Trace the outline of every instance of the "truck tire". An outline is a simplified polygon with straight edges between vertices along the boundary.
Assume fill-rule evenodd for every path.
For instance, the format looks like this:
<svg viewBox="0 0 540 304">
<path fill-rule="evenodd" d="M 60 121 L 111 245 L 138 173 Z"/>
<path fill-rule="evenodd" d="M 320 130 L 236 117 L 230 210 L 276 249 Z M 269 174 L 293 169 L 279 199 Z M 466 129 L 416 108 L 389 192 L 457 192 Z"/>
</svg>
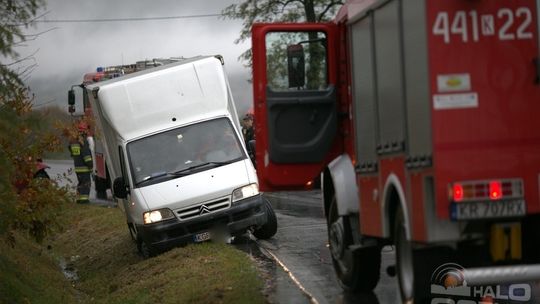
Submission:
<svg viewBox="0 0 540 304">
<path fill-rule="evenodd" d="M 423 303 L 430 298 L 430 291 L 431 277 L 433 273 L 437 268 L 445 263 L 453 262 L 453 258 L 452 249 L 445 247 L 429 247 L 418 249 L 414 249 L 412 245 L 412 241 L 408 240 L 406 236 L 405 217 L 402 209 L 398 208 L 395 220 L 394 233 L 394 240 L 396 251 L 396 266 L 398 282 L 402 303 Z"/>
<path fill-rule="evenodd" d="M 407 240 L 404 214 L 402 209 L 398 208 L 395 221 L 395 227 L 394 239 L 396 251 L 396 268 L 401 298 L 403 303 L 410 302 L 414 300 L 414 287 L 415 281 L 413 259 L 413 251 L 411 242 Z"/>
<path fill-rule="evenodd" d="M 254 231 L 253 235 L 259 239 L 268 239 L 272 237 L 276 234 L 277 230 L 277 219 L 272 207 L 269 201 L 265 198 L 263 198 L 264 202 L 263 206 L 265 210 L 267 217 L 267 223 L 262 226 Z"/>
<path fill-rule="evenodd" d="M 137 248 L 140 255 L 145 259 L 147 259 L 153 257 L 157 255 L 157 251 L 152 246 L 148 244 L 140 238 L 139 237 L 137 244 Z"/>
<path fill-rule="evenodd" d="M 133 242 L 133 243 L 137 244 L 137 238 L 138 240 L 136 229 L 133 224 L 129 223 L 127 223 L 127 224 L 131 239 Z"/>
<path fill-rule="evenodd" d="M 107 180 L 96 176 L 95 179 L 95 183 L 96 197 L 99 199 L 107 199 L 107 192 L 106 194 L 107 186 Z"/>
<path fill-rule="evenodd" d="M 337 210 L 337 202 L 335 196 L 332 199 L 327 222 L 328 226 L 328 235 L 333 265 L 340 284 L 343 289 L 350 291 L 370 292 L 377 286 L 380 276 L 381 255 L 380 246 L 367 247 L 354 250 L 356 251 L 347 250 L 348 247 L 353 244 L 352 237 L 352 233 L 348 219 L 349 217 L 339 216 Z"/>
</svg>

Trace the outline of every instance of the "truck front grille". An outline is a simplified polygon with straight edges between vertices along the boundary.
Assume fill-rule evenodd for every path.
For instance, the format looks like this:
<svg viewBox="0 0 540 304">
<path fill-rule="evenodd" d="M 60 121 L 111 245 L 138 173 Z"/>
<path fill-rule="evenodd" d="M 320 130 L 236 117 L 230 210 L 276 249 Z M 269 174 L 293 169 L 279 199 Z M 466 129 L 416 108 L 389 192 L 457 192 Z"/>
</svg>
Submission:
<svg viewBox="0 0 540 304">
<path fill-rule="evenodd" d="M 206 202 L 205 203 L 192 206 L 182 209 L 175 211 L 181 220 L 187 220 L 208 214 L 227 209 L 231 206 L 229 198 L 223 198 L 214 201 Z"/>
</svg>

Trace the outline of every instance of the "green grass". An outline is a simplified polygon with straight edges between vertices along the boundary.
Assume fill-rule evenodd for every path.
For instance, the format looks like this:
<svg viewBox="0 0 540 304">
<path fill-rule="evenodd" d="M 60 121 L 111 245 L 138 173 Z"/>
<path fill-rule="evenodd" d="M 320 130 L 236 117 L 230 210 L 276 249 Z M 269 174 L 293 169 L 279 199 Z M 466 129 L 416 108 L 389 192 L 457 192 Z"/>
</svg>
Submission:
<svg viewBox="0 0 540 304">
<path fill-rule="evenodd" d="M 59 267 L 49 253 L 48 250 L 25 237 L 18 235 L 16 237 L 16 244 L 13 248 L 4 242 L 0 243 L 0 303 L 75 303 L 75 291 L 60 271 Z"/>
<path fill-rule="evenodd" d="M 27 241 L 18 243 L 15 249 L 25 257 L 18 262 L 14 255 L 4 256 L 4 248 L 0 247 L 0 304 L 4 297 L 4 293 L 11 290 L 7 303 L 23 303 L 26 298 L 31 303 L 189 303 L 265 303 L 266 299 L 262 293 L 263 283 L 253 262 L 248 255 L 229 245 L 209 242 L 177 248 L 145 261 L 137 253 L 135 245 L 131 241 L 123 215 L 119 209 L 76 205 L 64 214 L 68 224 L 63 232 L 44 244 L 53 246 L 51 250 L 42 249 L 38 246 Z M 63 277 L 55 263 L 61 258 L 71 262 L 79 277 L 73 289 Z M 25 261 L 35 259 L 40 252 L 46 266 L 34 271 L 35 266 L 24 267 Z M 36 249 L 36 254 L 26 257 L 28 250 L 19 246 L 24 244 Z M 57 289 L 43 301 L 39 298 L 50 289 Z M 51 281 L 58 282 L 54 288 L 49 288 Z M 21 275 L 28 278 L 22 281 L 18 279 Z"/>
</svg>

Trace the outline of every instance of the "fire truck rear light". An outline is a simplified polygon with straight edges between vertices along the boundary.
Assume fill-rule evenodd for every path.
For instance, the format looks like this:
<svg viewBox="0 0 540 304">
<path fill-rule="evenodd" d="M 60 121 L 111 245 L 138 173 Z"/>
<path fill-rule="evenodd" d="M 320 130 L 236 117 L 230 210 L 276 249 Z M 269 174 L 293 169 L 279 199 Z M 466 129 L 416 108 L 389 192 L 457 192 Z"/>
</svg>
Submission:
<svg viewBox="0 0 540 304">
<path fill-rule="evenodd" d="M 463 186 L 460 184 L 457 183 L 453 185 L 453 189 L 452 193 L 453 201 L 458 202 L 462 201 L 464 197 L 464 193 Z"/>
<path fill-rule="evenodd" d="M 491 200 L 497 200 L 502 198 L 503 196 L 503 192 L 502 185 L 500 181 L 491 181 L 489 184 L 489 196 Z"/>
<path fill-rule="evenodd" d="M 469 181 L 460 181 L 449 185 L 449 196 L 451 201 L 455 202 L 484 201 L 506 199 L 514 199 L 523 197 L 523 184 L 521 179 L 509 179 L 505 180 L 491 180 Z"/>
</svg>

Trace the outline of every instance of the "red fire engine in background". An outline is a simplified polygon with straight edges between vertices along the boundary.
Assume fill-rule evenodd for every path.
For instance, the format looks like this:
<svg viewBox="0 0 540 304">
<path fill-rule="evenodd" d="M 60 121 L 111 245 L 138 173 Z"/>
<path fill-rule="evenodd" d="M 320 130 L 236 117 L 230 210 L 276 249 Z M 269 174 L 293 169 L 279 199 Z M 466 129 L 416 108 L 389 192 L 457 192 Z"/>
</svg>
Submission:
<svg viewBox="0 0 540 304">
<path fill-rule="evenodd" d="M 336 273 L 344 289 L 371 290 L 378 284 L 382 246 L 394 243 L 396 250 L 396 269 L 403 301 L 411 301 L 430 291 L 430 284 L 448 285 L 432 280 L 431 274 L 443 263 L 455 262 L 467 268 L 461 271 L 467 284 L 515 283 L 539 278 L 540 246 L 540 83 L 538 0 L 495 1 L 487 0 L 352 0 L 344 5 L 333 23 L 315 24 L 253 24 L 252 31 L 253 72 L 257 170 L 262 191 L 309 189 L 320 181 L 328 227 L 329 244 Z"/>
<path fill-rule="evenodd" d="M 103 67 L 98 67 L 95 72 L 85 74 L 83 77 L 83 82 L 79 85 L 72 86 L 68 93 L 69 112 L 74 114 L 76 97 L 74 88 L 79 87 L 84 88 L 90 84 L 119 77 L 119 76 L 132 73 L 143 70 L 176 62 L 182 59 L 182 57 L 173 57 L 165 59 L 155 59 L 135 62 L 135 64 Z M 100 135 L 94 136 L 95 131 L 94 126 L 90 124 L 88 131 L 89 135 L 94 138 L 94 147 L 92 152 L 95 162 L 94 166 L 95 182 L 95 189 L 97 198 L 106 199 L 107 195 L 106 191 L 111 187 L 111 183 L 107 169 L 107 165 L 105 159 L 104 147 L 100 139 Z M 92 109 L 88 97 L 87 90 L 82 89 L 82 103 L 84 111 L 82 115 L 85 122 L 92 122 Z"/>
</svg>

